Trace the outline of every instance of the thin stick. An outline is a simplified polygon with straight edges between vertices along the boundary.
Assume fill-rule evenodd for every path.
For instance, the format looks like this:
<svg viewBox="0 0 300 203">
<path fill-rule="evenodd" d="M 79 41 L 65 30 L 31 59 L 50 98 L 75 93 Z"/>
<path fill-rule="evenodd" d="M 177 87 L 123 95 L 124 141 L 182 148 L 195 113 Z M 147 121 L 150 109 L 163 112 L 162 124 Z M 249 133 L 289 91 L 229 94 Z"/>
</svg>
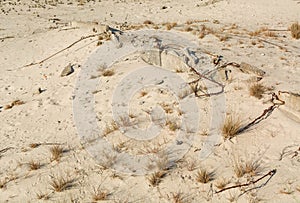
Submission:
<svg viewBox="0 0 300 203">
<path fill-rule="evenodd" d="M 246 130 L 252 126 L 259 123 L 260 122 L 265 119 L 269 117 L 273 111 L 281 105 L 285 104 L 285 102 L 279 99 L 277 95 L 274 93 L 272 93 L 272 97 L 271 102 L 272 100 L 273 105 L 264 110 L 262 114 L 256 118 L 251 122 L 245 126 L 238 130 L 237 134 L 238 134 Z M 280 101 L 280 103 L 274 103 L 274 100 Z"/>
<path fill-rule="evenodd" d="M 251 186 L 249 185 L 254 184 L 258 182 L 268 176 L 270 176 L 269 178 L 261 187 L 266 185 L 272 177 L 276 174 L 277 170 L 275 169 L 274 169 L 270 171 L 266 174 L 256 180 L 247 182 L 248 183 L 236 185 L 224 188 L 220 190 L 215 192 L 216 194 L 219 193 L 223 192 L 230 189 L 238 188 L 246 186 Z"/>
<path fill-rule="evenodd" d="M 103 33 L 97 33 L 99 34 L 95 34 L 81 37 L 80 39 L 74 42 L 65 48 L 57 52 L 42 60 L 38 62 L 33 62 L 22 67 L 27 67 L 35 65 L 40 64 L 46 61 L 60 53 L 70 48 L 76 44 L 82 41 L 83 40 L 94 37 L 101 35 Z"/>
<path fill-rule="evenodd" d="M 1 41 L 6 40 L 4 39 L 14 38 L 14 36 L 8 36 L 0 38 Z"/>
</svg>

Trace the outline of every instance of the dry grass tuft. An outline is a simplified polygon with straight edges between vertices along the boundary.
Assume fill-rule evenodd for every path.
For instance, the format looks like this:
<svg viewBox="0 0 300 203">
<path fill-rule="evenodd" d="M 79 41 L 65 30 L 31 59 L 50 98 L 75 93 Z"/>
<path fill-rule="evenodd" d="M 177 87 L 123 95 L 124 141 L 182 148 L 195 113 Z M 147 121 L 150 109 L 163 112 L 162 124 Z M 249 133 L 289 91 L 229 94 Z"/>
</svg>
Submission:
<svg viewBox="0 0 300 203">
<path fill-rule="evenodd" d="M 28 165 L 30 170 L 35 170 L 40 169 L 42 165 L 41 166 L 40 162 L 36 162 L 32 160 L 28 163 Z"/>
<path fill-rule="evenodd" d="M 61 192 L 70 188 L 74 186 L 73 181 L 74 180 L 70 180 L 63 177 L 52 177 L 52 179 L 50 183 L 51 189 L 56 192 Z"/>
<path fill-rule="evenodd" d="M 175 192 L 177 193 L 171 193 L 172 197 L 171 195 L 173 201 L 171 202 L 176 203 L 184 203 L 185 202 L 183 194 L 179 192 Z"/>
<path fill-rule="evenodd" d="M 212 172 L 207 171 L 209 170 L 204 169 L 200 169 L 197 173 L 196 177 L 196 181 L 202 183 L 207 183 L 213 180 L 214 180 L 215 174 L 216 173 L 212 171 Z"/>
<path fill-rule="evenodd" d="M 106 124 L 106 126 L 103 132 L 103 136 L 105 136 L 119 129 L 119 127 L 115 121 L 111 121 L 111 122 L 110 124 Z"/>
<path fill-rule="evenodd" d="M 107 69 L 102 72 L 102 76 L 106 77 L 113 76 L 115 73 L 115 71 L 111 69 Z"/>
<path fill-rule="evenodd" d="M 300 23 L 299 25 L 297 21 L 296 23 L 293 23 L 290 27 L 291 34 L 293 38 L 298 39 L 300 39 Z"/>
<path fill-rule="evenodd" d="M 156 172 L 149 176 L 151 177 L 148 177 L 148 180 L 151 185 L 151 186 L 155 187 L 153 186 L 158 186 L 161 181 L 164 176 L 165 178 L 166 172 L 164 171 L 159 171 L 157 172 Z"/>
<path fill-rule="evenodd" d="M 250 95 L 256 97 L 256 98 L 261 99 L 264 93 L 266 92 L 267 88 L 263 85 L 259 83 L 255 83 L 251 85 L 249 89 L 249 91 Z"/>
<path fill-rule="evenodd" d="M 59 161 L 62 156 L 64 151 L 62 147 L 57 145 L 56 145 L 50 148 L 51 155 L 51 159 L 49 160 L 53 161 L 56 160 L 54 161 Z"/>
<path fill-rule="evenodd" d="M 41 200 L 41 199 L 45 200 L 49 200 L 50 198 L 50 194 L 43 193 L 39 192 L 41 193 L 36 193 L 36 195 L 37 199 Z"/>
<path fill-rule="evenodd" d="M 240 118 L 232 115 L 227 115 L 229 116 L 226 116 L 225 120 L 221 129 L 223 137 L 226 139 L 230 139 L 237 135 L 238 134 L 240 129 L 241 129 L 243 124 Z"/>
<path fill-rule="evenodd" d="M 178 125 L 176 121 L 172 121 L 168 120 L 167 122 L 166 120 L 166 124 L 169 128 L 169 130 L 173 131 L 177 131 L 175 130 L 180 129 L 180 125 Z"/>
<path fill-rule="evenodd" d="M 238 160 L 239 161 L 235 161 L 234 166 L 234 172 L 238 178 L 242 177 L 246 174 L 250 174 L 248 175 L 253 176 L 259 175 L 261 171 L 261 166 L 260 168 L 261 163 L 258 161 L 251 161 L 253 160 L 246 161 L 244 164 L 242 161 Z"/>
<path fill-rule="evenodd" d="M 230 180 L 226 180 L 225 178 L 222 178 L 218 180 L 215 184 L 216 187 L 221 190 L 222 189 L 224 189 L 230 182 Z"/>
<path fill-rule="evenodd" d="M 176 26 L 177 26 L 177 23 L 175 22 L 171 23 L 166 23 L 165 25 L 167 30 L 170 30 Z"/>
<path fill-rule="evenodd" d="M 95 189 L 94 187 L 94 190 L 92 194 L 92 200 L 95 201 L 99 201 L 108 200 L 108 196 L 111 195 L 106 191 L 99 189 L 101 188 Z"/>
</svg>

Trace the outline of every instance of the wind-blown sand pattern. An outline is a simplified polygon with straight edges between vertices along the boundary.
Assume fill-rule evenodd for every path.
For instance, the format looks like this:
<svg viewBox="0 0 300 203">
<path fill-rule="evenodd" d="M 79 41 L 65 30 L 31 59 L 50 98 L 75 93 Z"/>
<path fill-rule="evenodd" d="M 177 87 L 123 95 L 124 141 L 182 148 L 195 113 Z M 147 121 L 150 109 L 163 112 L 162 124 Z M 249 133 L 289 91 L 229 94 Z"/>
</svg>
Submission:
<svg viewBox="0 0 300 203">
<path fill-rule="evenodd" d="M 0 202 L 95 202 L 103 200 L 107 202 L 300 202 L 299 170 L 300 166 L 300 89 L 300 40 L 298 36 L 300 3 L 292 0 L 264 1 L 224 0 L 188 1 L 82 1 L 64 0 L 38 1 L 0 1 L 1 14 L 0 21 L 0 119 Z"/>
</svg>

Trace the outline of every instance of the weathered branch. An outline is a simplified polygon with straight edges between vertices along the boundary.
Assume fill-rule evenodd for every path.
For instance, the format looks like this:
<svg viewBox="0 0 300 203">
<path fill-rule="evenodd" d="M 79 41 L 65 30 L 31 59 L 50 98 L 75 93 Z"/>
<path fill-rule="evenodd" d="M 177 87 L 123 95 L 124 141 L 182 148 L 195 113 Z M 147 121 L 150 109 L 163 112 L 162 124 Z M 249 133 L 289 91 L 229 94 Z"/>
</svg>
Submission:
<svg viewBox="0 0 300 203">
<path fill-rule="evenodd" d="M 215 192 L 216 194 L 219 193 L 223 192 L 230 189 L 239 188 L 247 186 L 249 186 L 258 182 L 265 178 L 265 177 L 270 176 L 265 183 L 264 183 L 260 186 L 259 187 L 255 187 L 255 188 L 259 188 L 265 186 L 274 175 L 275 175 L 277 171 L 278 170 L 274 169 L 268 172 L 268 173 L 257 179 L 253 181 L 250 181 L 244 184 L 240 184 L 224 188 L 220 190 Z M 249 189 L 248 191 L 250 191 Z"/>
</svg>

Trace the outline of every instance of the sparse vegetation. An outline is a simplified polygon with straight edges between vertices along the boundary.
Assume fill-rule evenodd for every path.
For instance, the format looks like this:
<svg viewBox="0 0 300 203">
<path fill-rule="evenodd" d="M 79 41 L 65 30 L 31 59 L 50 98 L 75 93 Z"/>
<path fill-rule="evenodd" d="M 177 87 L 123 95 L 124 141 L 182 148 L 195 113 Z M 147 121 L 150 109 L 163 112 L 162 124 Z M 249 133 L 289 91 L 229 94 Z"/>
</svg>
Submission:
<svg viewBox="0 0 300 203">
<path fill-rule="evenodd" d="M 43 193 L 39 192 L 40 193 L 36 193 L 36 195 L 37 199 L 41 200 L 41 199 L 45 200 L 49 200 L 50 198 L 50 194 Z"/>
<path fill-rule="evenodd" d="M 213 180 L 214 180 L 215 176 L 215 174 L 212 170 L 212 172 L 207 171 L 209 170 L 204 169 L 200 169 L 197 173 L 196 177 L 196 181 L 201 183 L 205 183 L 204 184 L 209 182 Z"/>
<path fill-rule="evenodd" d="M 111 121 L 111 122 L 110 124 L 106 124 L 106 126 L 103 132 L 103 136 L 106 136 L 111 133 L 119 129 L 119 127 L 115 121 Z"/>
<path fill-rule="evenodd" d="M 61 192 L 70 188 L 74 186 L 73 181 L 74 180 L 70 180 L 63 177 L 52 177 L 52 179 L 50 183 L 51 189 L 56 192 Z"/>
<path fill-rule="evenodd" d="M 240 129 L 241 129 L 243 124 L 242 123 L 241 119 L 237 116 L 233 115 L 227 115 L 224 122 L 221 130 L 222 132 L 223 137 L 226 139 L 230 139 L 232 138 L 238 134 Z"/>
<path fill-rule="evenodd" d="M 177 123 L 176 121 L 167 120 L 166 123 L 166 124 L 169 128 L 169 130 L 173 131 L 177 131 L 175 130 L 180 129 L 180 127 Z"/>
<path fill-rule="evenodd" d="M 245 175 L 245 174 L 249 174 L 250 176 L 254 176 L 259 175 L 259 174 L 261 170 L 260 165 L 261 165 L 259 161 L 256 161 L 250 160 L 243 163 L 241 160 L 236 160 L 234 164 L 234 172 L 238 178 L 239 178 Z"/>
<path fill-rule="evenodd" d="M 151 186 L 155 187 L 153 186 L 158 186 L 161 181 L 162 178 L 165 177 L 166 173 L 165 171 L 159 171 L 157 172 L 156 172 L 152 174 L 148 177 L 148 180 L 151 185 Z"/>
<path fill-rule="evenodd" d="M 296 23 L 293 23 L 290 27 L 291 34 L 293 38 L 298 39 L 300 39 L 300 23 L 299 25 L 297 21 Z"/>
<path fill-rule="evenodd" d="M 38 162 L 31 160 L 28 164 L 30 170 L 36 170 L 41 168 L 41 166 L 40 162 Z"/>
<path fill-rule="evenodd" d="M 222 179 L 217 180 L 215 184 L 216 187 L 221 190 L 222 189 L 224 189 L 230 182 L 231 181 L 224 179 L 226 178 L 220 178 Z"/>
<path fill-rule="evenodd" d="M 101 188 L 99 187 L 96 189 L 95 187 L 93 192 L 92 195 L 92 200 L 95 201 L 99 201 L 108 200 L 108 196 L 110 195 L 107 191 L 99 189 Z"/>
<path fill-rule="evenodd" d="M 115 71 L 111 69 L 107 69 L 102 72 L 102 76 L 106 77 L 113 76 L 115 73 Z"/>
<path fill-rule="evenodd" d="M 171 195 L 173 201 L 171 202 L 176 203 L 184 203 L 185 202 L 183 194 L 179 192 L 175 192 L 177 193 L 171 193 L 172 197 Z"/>
<path fill-rule="evenodd" d="M 50 148 L 51 155 L 51 159 L 49 160 L 54 161 L 60 161 L 60 159 L 62 156 L 64 151 L 62 147 L 58 145 L 56 145 Z"/>
<path fill-rule="evenodd" d="M 267 89 L 265 86 L 259 83 L 255 83 L 251 85 L 249 89 L 249 91 L 250 95 L 255 97 L 259 99 L 261 99 L 263 95 Z"/>
</svg>

